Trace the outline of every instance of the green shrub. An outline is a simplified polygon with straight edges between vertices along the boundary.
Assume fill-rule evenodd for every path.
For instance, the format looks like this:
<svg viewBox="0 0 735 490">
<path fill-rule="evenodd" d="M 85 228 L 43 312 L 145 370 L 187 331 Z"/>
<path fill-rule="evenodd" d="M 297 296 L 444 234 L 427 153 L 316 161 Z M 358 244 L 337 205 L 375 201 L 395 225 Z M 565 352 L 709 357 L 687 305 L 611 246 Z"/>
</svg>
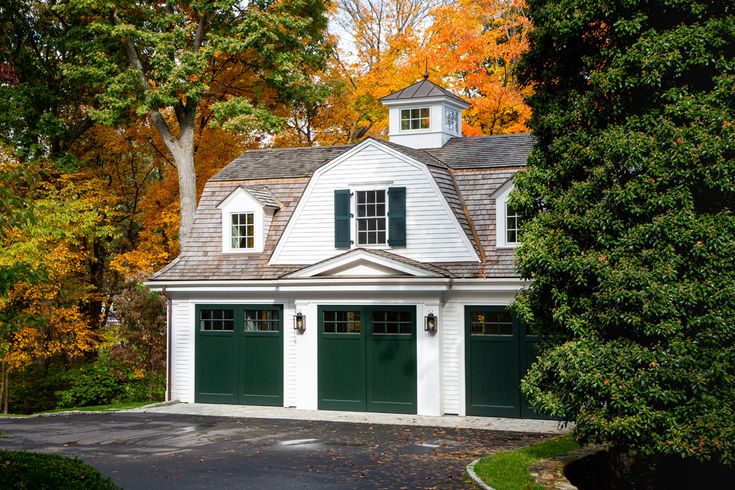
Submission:
<svg viewBox="0 0 735 490">
<path fill-rule="evenodd" d="M 116 372 L 106 353 L 102 352 L 94 362 L 82 365 L 68 371 L 65 376 L 69 384 L 69 388 L 58 392 L 58 408 L 69 407 L 108 404 L 117 399 L 124 393 L 124 389 L 120 374 Z"/>
<path fill-rule="evenodd" d="M 120 489 L 112 480 L 100 474 L 97 470 L 77 459 L 71 459 L 58 456 L 26 452 L 0 451 L 0 488 L 59 489 Z"/>
<path fill-rule="evenodd" d="M 141 371 L 129 367 L 129 363 L 120 359 L 113 359 L 108 351 L 101 351 L 95 361 L 67 371 L 64 377 L 68 385 L 66 389 L 57 392 L 58 402 L 57 408 L 80 407 L 149 400 L 154 401 L 162 400 L 164 393 L 164 375 L 158 372 L 141 374 Z"/>
<path fill-rule="evenodd" d="M 50 410 L 57 407 L 58 401 L 57 392 L 68 388 L 68 380 L 64 369 L 60 365 L 52 364 L 47 367 L 43 365 L 31 365 L 19 371 L 13 371 L 11 374 L 9 390 L 9 412 L 14 413 L 28 414 L 36 412 Z"/>
</svg>

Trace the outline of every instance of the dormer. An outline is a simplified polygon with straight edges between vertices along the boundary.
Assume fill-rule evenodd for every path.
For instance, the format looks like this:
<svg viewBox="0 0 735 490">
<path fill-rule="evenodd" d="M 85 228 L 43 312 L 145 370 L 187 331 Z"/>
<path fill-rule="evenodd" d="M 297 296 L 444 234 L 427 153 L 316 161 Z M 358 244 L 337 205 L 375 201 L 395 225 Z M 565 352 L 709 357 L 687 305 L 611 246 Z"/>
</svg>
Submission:
<svg viewBox="0 0 735 490">
<path fill-rule="evenodd" d="M 399 91 L 382 98 L 381 102 L 389 109 L 389 141 L 405 146 L 417 149 L 435 148 L 442 147 L 450 138 L 462 136 L 462 111 L 470 106 L 467 102 L 431 81 L 424 74 L 424 79 Z"/>
<path fill-rule="evenodd" d="M 277 199 L 265 186 L 238 186 L 216 207 L 222 211 L 222 253 L 259 253 L 263 251 L 266 237 L 274 214 L 282 205 Z"/>
</svg>

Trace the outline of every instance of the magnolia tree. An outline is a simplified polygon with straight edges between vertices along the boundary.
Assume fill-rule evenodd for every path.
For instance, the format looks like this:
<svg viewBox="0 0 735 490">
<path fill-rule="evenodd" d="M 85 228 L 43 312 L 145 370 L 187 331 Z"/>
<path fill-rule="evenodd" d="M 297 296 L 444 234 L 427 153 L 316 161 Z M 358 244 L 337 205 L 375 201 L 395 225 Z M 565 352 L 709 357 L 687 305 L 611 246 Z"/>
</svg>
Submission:
<svg viewBox="0 0 735 490">
<path fill-rule="evenodd" d="M 544 339 L 542 355 L 523 382 L 523 390 L 538 410 L 576 422 L 576 435 L 583 443 L 602 443 L 627 454 L 692 457 L 732 464 L 735 460 L 735 193 L 735 6 L 728 0 L 593 2 L 581 0 L 529 0 L 528 12 L 535 27 L 521 70 L 525 82 L 534 86 L 530 126 L 538 142 L 525 173 L 518 176 L 512 201 L 521 208 L 526 220 L 518 255 L 521 274 L 534 282 L 515 304 L 516 309 Z"/>
</svg>

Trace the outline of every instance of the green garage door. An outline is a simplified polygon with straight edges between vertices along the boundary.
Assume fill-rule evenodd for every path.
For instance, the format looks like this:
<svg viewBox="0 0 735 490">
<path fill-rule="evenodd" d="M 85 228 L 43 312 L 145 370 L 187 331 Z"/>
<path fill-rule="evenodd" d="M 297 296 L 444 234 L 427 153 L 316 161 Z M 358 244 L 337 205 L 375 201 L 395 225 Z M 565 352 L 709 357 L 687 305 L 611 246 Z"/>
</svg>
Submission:
<svg viewBox="0 0 735 490">
<path fill-rule="evenodd" d="M 468 415 L 511 417 L 532 417 L 536 416 L 520 392 L 520 381 L 535 358 L 535 336 L 527 334 L 526 327 L 515 319 L 509 310 L 501 306 L 466 306 L 465 311 L 466 345 L 466 398 Z"/>
<path fill-rule="evenodd" d="M 416 307 L 378 306 L 318 306 L 318 393 L 320 409 L 382 412 L 389 413 L 416 413 Z"/>
<path fill-rule="evenodd" d="M 195 402 L 264 405 L 283 406 L 283 344 L 282 340 L 283 320 L 283 310 L 281 305 L 196 305 Z"/>
</svg>

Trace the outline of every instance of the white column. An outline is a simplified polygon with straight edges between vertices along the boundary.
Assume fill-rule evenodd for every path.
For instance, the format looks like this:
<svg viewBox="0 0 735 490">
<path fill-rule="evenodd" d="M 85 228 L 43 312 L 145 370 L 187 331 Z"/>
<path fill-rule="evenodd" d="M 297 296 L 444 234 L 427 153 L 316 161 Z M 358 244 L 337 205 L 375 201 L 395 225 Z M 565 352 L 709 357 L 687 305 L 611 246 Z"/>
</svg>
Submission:
<svg viewBox="0 0 735 490">
<path fill-rule="evenodd" d="M 318 387 L 317 383 L 318 377 L 317 340 L 317 305 L 314 303 L 295 301 L 295 311 L 305 314 L 306 327 L 303 333 L 298 333 L 296 337 L 296 407 L 300 409 L 314 410 L 318 409 Z"/>
<path fill-rule="evenodd" d="M 442 416 L 441 405 L 440 333 L 442 326 L 441 310 L 438 303 L 417 304 L 417 415 Z M 425 316 L 432 311 L 437 317 L 437 333 L 431 333 L 424 331 Z"/>
</svg>

